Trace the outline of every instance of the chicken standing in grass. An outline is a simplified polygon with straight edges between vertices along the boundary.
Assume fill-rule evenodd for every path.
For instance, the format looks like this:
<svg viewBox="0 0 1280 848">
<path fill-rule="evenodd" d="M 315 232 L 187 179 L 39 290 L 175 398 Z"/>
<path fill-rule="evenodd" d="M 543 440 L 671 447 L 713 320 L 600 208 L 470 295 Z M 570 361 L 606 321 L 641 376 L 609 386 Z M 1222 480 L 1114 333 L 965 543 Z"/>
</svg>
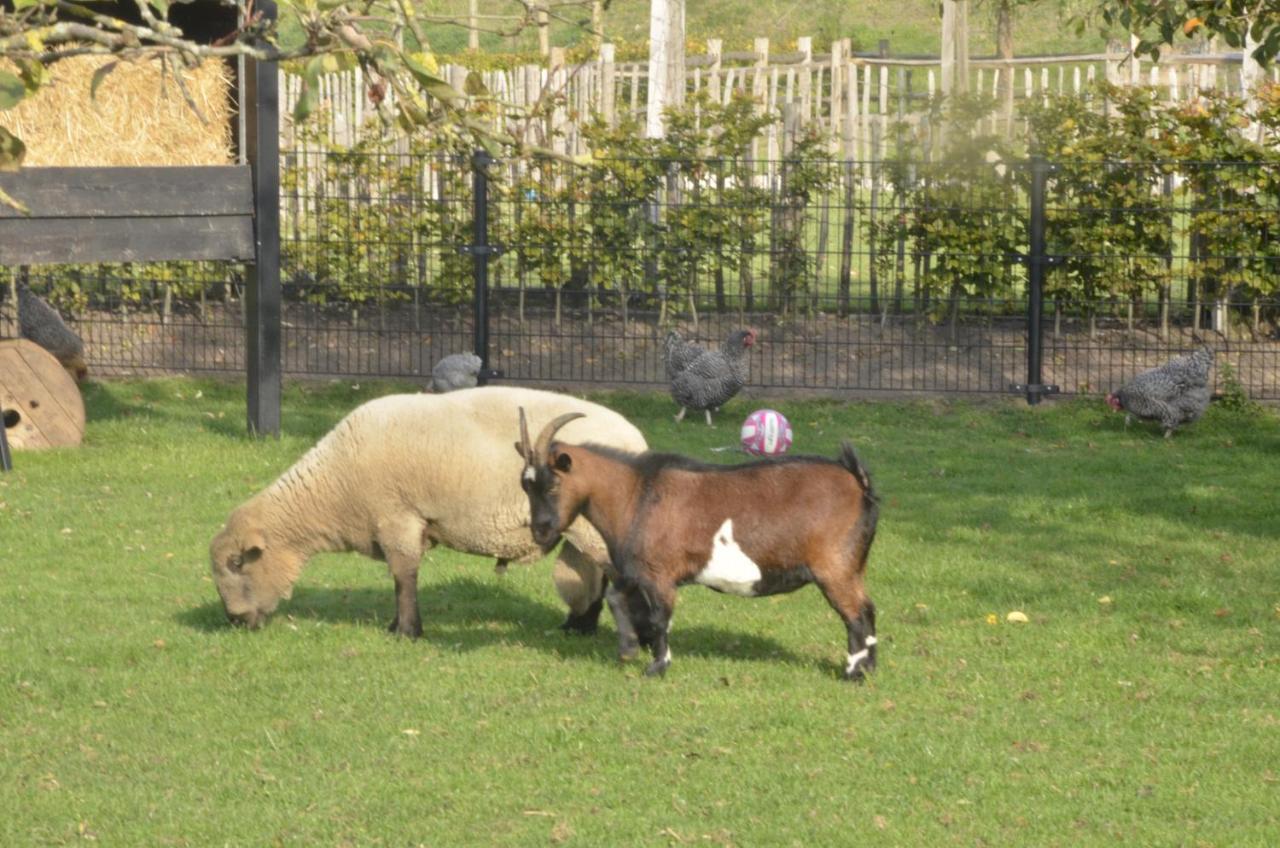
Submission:
<svg viewBox="0 0 1280 848">
<path fill-rule="evenodd" d="M 756 342 L 756 332 L 750 328 L 732 332 L 719 350 L 706 350 L 683 342 L 673 333 L 668 335 L 664 348 L 664 361 L 669 375 L 672 398 L 682 407 L 675 417 L 676 422 L 682 421 L 688 409 L 704 411 L 708 426 L 713 426 L 711 413 L 733 398 L 745 384 L 747 373 L 746 351 Z"/>
<path fill-rule="evenodd" d="M 88 369 L 84 354 L 84 345 L 79 335 L 66 324 L 59 313 L 41 297 L 30 290 L 24 282 L 18 285 L 18 319 L 20 336 L 37 344 L 51 353 L 76 380 L 83 380 L 87 375 Z"/>
<path fill-rule="evenodd" d="M 445 356 L 432 368 L 431 388 L 434 392 L 439 393 L 474 387 L 478 385 L 478 376 L 482 366 L 481 358 L 473 353 L 459 353 Z"/>
<path fill-rule="evenodd" d="M 1107 402 L 1113 410 L 1126 412 L 1126 427 L 1132 416 L 1160 422 L 1167 439 L 1178 426 L 1197 420 L 1207 408 L 1210 398 L 1209 378 L 1214 356 L 1210 347 L 1204 347 L 1190 353 L 1176 357 L 1162 365 L 1139 374 L 1119 389 L 1107 395 Z"/>
</svg>

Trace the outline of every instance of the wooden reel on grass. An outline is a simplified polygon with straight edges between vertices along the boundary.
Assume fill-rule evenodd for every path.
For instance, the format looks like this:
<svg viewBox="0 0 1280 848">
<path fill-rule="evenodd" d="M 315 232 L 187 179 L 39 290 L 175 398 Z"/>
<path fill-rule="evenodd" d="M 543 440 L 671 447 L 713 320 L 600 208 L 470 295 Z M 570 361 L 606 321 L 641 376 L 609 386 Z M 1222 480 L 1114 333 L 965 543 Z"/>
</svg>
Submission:
<svg viewBox="0 0 1280 848">
<path fill-rule="evenodd" d="M 80 445 L 85 429 L 85 414 L 83 400 L 75 381 L 54 356 L 25 338 L 0 341 L 0 407 L 3 411 L 3 424 L 8 445 L 15 449 L 32 449 Z"/>
</svg>

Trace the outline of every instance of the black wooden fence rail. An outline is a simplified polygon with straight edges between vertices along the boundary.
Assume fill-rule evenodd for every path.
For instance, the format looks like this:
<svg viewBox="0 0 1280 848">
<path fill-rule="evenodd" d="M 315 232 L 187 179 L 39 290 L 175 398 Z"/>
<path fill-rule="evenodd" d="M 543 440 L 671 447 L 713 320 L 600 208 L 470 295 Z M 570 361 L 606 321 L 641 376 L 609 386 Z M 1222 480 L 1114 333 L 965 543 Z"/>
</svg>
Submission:
<svg viewBox="0 0 1280 848">
<path fill-rule="evenodd" d="M 54 264 L 180 260 L 250 261 L 246 324 L 248 429 L 253 435 L 280 435 L 281 374 L 278 71 L 276 65 L 242 58 L 237 68 L 242 165 L 189 167 L 29 168 L 0 175 L 0 188 L 26 207 L 20 210 L 0 203 L 0 265 Z M 8 447 L 0 428 L 0 464 L 8 470 Z M 274 18 L 276 11 L 273 1 L 263 0 L 257 10 Z"/>
</svg>

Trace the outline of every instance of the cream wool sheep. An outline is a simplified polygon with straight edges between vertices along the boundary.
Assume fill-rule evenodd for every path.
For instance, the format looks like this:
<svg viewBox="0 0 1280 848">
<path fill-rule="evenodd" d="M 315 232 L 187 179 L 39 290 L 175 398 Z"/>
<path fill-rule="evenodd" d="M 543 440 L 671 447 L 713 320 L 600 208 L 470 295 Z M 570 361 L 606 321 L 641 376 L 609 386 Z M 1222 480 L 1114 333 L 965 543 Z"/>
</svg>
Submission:
<svg viewBox="0 0 1280 848">
<path fill-rule="evenodd" d="M 393 395 L 370 401 L 351 412 L 275 482 L 236 508 L 209 545 L 213 577 L 229 619 L 254 629 L 290 594 L 303 566 L 315 553 L 352 550 L 386 562 L 395 583 L 396 611 L 390 630 L 414 638 L 422 633 L 417 598 L 417 575 L 422 554 L 437 544 L 467 553 L 496 557 L 500 571 L 507 561 L 533 560 L 543 553 L 530 536 L 528 503 L 519 483 L 523 462 L 512 446 L 519 440 L 519 408 L 523 407 L 536 428 L 567 412 L 586 414 L 562 430 L 564 442 L 593 442 L 632 451 L 646 450 L 644 436 L 622 416 L 604 407 L 565 395 L 517 387 L 480 387 L 443 394 Z M 600 615 L 610 557 L 600 536 L 584 519 L 570 527 L 554 569 L 555 586 L 571 610 L 563 629 L 592 633 Z M 638 649 L 624 610 L 610 592 L 609 601 L 618 624 L 621 654 L 628 657 Z"/>
</svg>

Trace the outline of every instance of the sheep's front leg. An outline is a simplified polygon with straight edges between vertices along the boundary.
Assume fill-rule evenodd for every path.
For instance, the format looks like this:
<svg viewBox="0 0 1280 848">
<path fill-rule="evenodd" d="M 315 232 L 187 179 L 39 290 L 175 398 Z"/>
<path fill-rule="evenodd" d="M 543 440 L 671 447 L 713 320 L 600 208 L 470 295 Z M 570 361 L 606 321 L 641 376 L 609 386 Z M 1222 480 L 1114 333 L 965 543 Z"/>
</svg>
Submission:
<svg viewBox="0 0 1280 848">
<path fill-rule="evenodd" d="M 566 542 L 561 548 L 553 570 L 553 579 L 557 592 L 569 608 L 568 616 L 561 626 L 563 631 L 587 635 L 595 633 L 598 627 L 598 619 L 603 607 L 606 579 L 601 565 L 578 549 L 570 542 Z"/>
<path fill-rule="evenodd" d="M 396 615 L 388 627 L 389 631 L 398 635 L 416 639 L 420 637 L 423 631 L 420 617 L 417 593 L 417 581 L 420 558 L 405 554 L 397 554 L 388 552 L 387 560 L 395 585 Z"/>
</svg>

